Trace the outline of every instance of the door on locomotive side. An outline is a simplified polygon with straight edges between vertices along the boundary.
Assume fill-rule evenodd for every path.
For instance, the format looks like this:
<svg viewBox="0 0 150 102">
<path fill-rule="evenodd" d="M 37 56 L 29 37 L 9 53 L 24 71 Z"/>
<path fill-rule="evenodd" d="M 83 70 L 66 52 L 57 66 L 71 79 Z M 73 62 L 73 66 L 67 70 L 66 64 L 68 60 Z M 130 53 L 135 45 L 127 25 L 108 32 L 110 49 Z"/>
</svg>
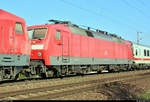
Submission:
<svg viewBox="0 0 150 102">
<path fill-rule="evenodd" d="M 15 45 L 14 43 L 15 47 L 15 51 L 16 49 L 15 54 L 19 54 L 23 53 L 24 48 L 23 48 L 26 42 L 25 40 L 26 40 L 25 36 L 24 25 L 22 22 L 15 22 Z M 23 44 L 20 44 L 21 43 Z"/>
<path fill-rule="evenodd" d="M 70 54 L 69 41 L 69 32 L 61 30 L 56 30 L 56 35 L 55 36 L 57 45 L 61 45 L 61 50 L 62 48 L 61 53 L 62 59 L 62 63 L 69 63 L 70 61 Z"/>
<path fill-rule="evenodd" d="M 15 53 L 14 50 L 15 52 L 14 47 L 15 49 L 14 40 L 15 42 L 14 33 L 14 26 L 13 22 L 9 21 L 1 21 L 0 26 L 0 38 L 1 44 L 0 42 L 1 46 L 0 48 L 1 54 L 14 54 Z"/>
<path fill-rule="evenodd" d="M 70 61 L 70 41 L 69 32 L 65 31 L 62 31 L 62 39 L 63 43 L 62 48 L 62 62 L 65 63 L 69 63 Z"/>
<path fill-rule="evenodd" d="M 14 28 L 15 30 L 14 24 L 12 24 L 14 25 L 10 24 L 9 31 L 11 32 L 10 35 L 9 40 L 10 38 L 10 48 L 11 54 L 15 54 L 15 37 Z"/>
</svg>

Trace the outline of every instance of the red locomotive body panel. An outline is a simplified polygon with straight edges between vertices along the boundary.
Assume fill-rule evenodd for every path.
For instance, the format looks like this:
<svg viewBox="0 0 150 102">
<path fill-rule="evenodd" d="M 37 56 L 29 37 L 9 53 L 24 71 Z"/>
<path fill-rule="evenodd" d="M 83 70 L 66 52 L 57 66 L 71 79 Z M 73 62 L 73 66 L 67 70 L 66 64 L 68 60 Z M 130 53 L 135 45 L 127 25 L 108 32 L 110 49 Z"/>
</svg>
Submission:
<svg viewBox="0 0 150 102">
<path fill-rule="evenodd" d="M 3 61 L 0 64 L 0 65 L 9 66 L 20 66 L 29 65 L 30 57 L 31 50 L 28 36 L 27 31 L 27 30 L 24 19 L 21 18 L 17 16 L 0 9 L 0 59 Z M 17 60 L 17 56 L 18 58 L 20 60 Z M 15 64 L 14 62 L 15 60 Z"/>
<path fill-rule="evenodd" d="M 32 54 L 31 59 L 42 59 L 45 61 L 45 65 L 49 66 L 50 65 L 79 65 L 84 64 L 82 65 L 95 64 L 131 64 L 132 62 L 132 56 L 133 56 L 132 52 L 131 45 L 128 41 L 124 41 L 124 43 L 120 43 L 118 42 L 101 39 L 98 38 L 85 36 L 73 33 L 72 33 L 71 29 L 67 26 L 62 24 L 50 24 L 46 25 L 32 26 L 28 27 L 28 30 L 33 29 L 45 27 L 49 28 L 48 29 L 45 39 L 40 40 L 40 44 L 35 42 L 39 40 L 37 39 L 33 39 L 32 42 Z M 38 47 L 36 48 L 33 47 L 33 45 L 40 45 L 42 44 L 43 48 L 39 50 Z M 60 39 L 57 39 L 56 35 L 57 33 L 59 34 L 60 32 L 61 36 Z M 42 52 L 42 56 L 40 57 L 39 58 L 37 53 L 41 51 Z"/>
</svg>

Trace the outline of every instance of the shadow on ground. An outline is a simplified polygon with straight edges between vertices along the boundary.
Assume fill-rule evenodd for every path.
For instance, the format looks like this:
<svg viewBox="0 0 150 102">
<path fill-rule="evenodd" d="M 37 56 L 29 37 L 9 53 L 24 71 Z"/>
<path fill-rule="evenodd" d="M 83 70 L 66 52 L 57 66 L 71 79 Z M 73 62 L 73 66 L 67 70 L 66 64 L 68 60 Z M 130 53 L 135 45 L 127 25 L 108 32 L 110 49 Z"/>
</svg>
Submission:
<svg viewBox="0 0 150 102">
<path fill-rule="evenodd" d="M 102 85 L 98 85 L 96 89 L 96 92 L 99 93 L 100 93 L 108 97 L 108 99 L 114 100 L 118 99 L 116 100 L 133 100 L 137 99 L 138 95 L 141 95 L 139 94 L 143 93 L 144 90 L 140 88 L 138 88 L 134 85 L 128 84 L 124 82 L 110 82 L 112 83 L 107 83 Z"/>
</svg>

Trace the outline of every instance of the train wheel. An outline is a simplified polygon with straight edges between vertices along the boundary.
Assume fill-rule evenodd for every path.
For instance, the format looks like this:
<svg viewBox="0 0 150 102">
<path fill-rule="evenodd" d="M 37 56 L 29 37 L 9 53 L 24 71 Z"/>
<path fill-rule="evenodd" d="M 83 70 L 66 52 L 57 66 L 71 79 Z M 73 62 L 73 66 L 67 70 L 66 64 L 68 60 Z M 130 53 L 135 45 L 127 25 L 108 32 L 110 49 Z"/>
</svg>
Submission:
<svg viewBox="0 0 150 102">
<path fill-rule="evenodd" d="M 57 72 L 56 77 L 59 78 L 63 79 L 64 76 L 59 72 Z"/>
<path fill-rule="evenodd" d="M 41 73 L 40 77 L 41 75 L 41 79 L 42 77 L 43 79 L 47 78 L 47 77 L 46 73 Z"/>
<path fill-rule="evenodd" d="M 19 73 L 15 76 L 14 80 L 19 80 Z"/>
<path fill-rule="evenodd" d="M 54 77 L 54 71 L 52 70 L 50 70 L 46 72 L 46 77 Z"/>
<path fill-rule="evenodd" d="M 115 73 L 115 71 L 116 70 L 113 69 L 109 70 L 109 73 Z"/>
<path fill-rule="evenodd" d="M 103 72 L 100 70 L 96 72 L 99 74 L 101 74 Z"/>
</svg>

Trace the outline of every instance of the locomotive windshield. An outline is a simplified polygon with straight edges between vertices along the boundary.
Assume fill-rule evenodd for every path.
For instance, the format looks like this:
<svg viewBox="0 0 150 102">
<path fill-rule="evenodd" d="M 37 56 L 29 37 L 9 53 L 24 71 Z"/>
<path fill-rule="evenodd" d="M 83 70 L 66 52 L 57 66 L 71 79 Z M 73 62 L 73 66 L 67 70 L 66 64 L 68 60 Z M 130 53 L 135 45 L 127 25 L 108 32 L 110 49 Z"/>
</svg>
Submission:
<svg viewBox="0 0 150 102">
<path fill-rule="evenodd" d="M 28 29 L 29 37 L 31 39 L 44 39 L 46 35 L 47 31 L 47 28 L 37 28 L 33 29 Z"/>
</svg>

